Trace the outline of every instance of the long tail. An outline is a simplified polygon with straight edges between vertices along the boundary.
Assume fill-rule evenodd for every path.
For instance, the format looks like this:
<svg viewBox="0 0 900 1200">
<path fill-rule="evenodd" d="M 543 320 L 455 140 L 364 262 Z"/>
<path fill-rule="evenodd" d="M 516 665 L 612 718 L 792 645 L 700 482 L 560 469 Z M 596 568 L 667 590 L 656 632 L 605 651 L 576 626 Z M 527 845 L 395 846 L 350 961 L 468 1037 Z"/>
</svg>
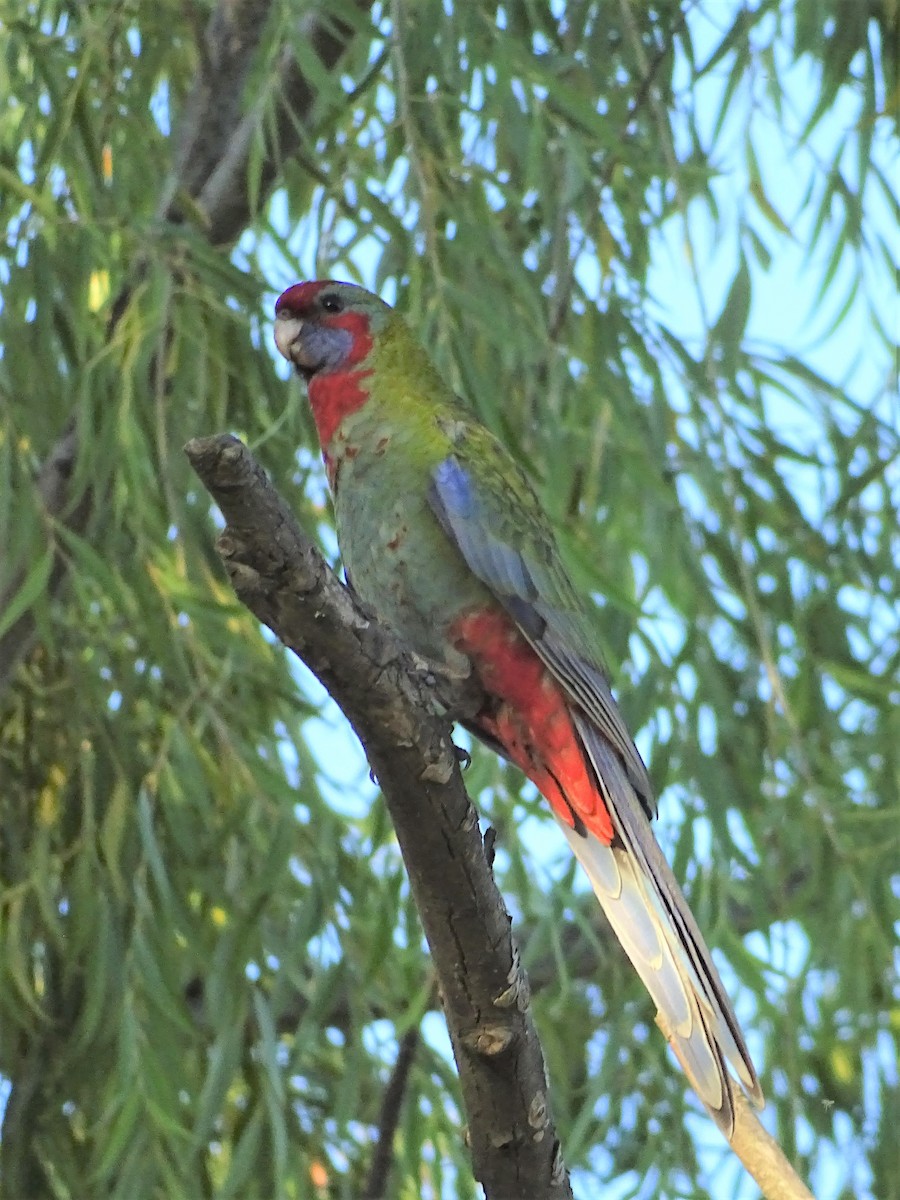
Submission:
<svg viewBox="0 0 900 1200">
<path fill-rule="evenodd" d="M 611 847 L 589 832 L 580 834 L 560 820 L 559 824 L 587 875 L 611 925 L 658 1008 L 657 1020 L 696 1092 L 728 1139 L 734 1127 L 732 1086 L 725 1064 L 729 1062 L 752 1101 L 761 1108 L 765 1100 L 736 1018 L 710 954 L 676 880 L 653 835 L 650 825 L 617 754 L 586 718 L 575 712 L 573 718 L 597 778 L 617 836 Z"/>
</svg>

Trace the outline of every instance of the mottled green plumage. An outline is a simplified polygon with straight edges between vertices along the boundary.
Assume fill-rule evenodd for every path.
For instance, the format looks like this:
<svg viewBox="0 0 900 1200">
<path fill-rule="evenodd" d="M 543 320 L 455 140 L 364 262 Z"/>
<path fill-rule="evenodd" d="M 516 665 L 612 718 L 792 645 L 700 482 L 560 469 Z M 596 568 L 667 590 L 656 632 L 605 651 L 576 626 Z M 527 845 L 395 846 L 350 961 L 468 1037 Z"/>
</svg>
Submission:
<svg viewBox="0 0 900 1200">
<path fill-rule="evenodd" d="M 459 553 L 447 542 L 429 505 L 428 493 L 432 472 L 451 450 L 453 430 L 469 420 L 458 401 L 447 391 L 422 349 L 411 341 L 406 325 L 394 317 L 378 340 L 370 359 L 372 375 L 364 382 L 370 398 L 365 405 L 346 419 L 328 451 L 337 528 L 343 563 L 353 585 L 385 621 L 402 631 L 418 653 L 436 662 L 447 659 L 456 673 L 468 667 L 458 660 L 446 638 L 446 625 L 461 605 L 485 604 L 490 598 L 486 587 L 472 575 Z M 426 407 L 420 402 L 423 388 L 436 399 Z M 410 574 L 420 579 L 420 586 L 410 589 Z"/>
</svg>

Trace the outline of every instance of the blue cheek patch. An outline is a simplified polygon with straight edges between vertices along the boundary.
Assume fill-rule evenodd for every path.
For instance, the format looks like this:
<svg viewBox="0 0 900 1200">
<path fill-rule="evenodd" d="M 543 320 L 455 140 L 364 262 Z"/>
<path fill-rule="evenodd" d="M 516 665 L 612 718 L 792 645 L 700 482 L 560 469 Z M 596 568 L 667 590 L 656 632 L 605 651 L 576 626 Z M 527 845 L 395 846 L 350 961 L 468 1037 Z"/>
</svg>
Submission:
<svg viewBox="0 0 900 1200">
<path fill-rule="evenodd" d="M 352 349 L 353 337 L 350 331 L 340 328 L 317 325 L 305 327 L 302 336 L 304 340 L 304 352 L 326 369 L 336 367 L 346 360 Z"/>
</svg>

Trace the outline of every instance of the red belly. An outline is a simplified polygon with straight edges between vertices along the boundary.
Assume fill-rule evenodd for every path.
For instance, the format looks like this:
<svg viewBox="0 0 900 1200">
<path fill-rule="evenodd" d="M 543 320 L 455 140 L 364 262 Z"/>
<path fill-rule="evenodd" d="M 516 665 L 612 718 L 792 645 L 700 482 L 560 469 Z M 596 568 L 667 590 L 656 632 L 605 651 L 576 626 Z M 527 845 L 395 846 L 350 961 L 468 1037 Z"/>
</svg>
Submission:
<svg viewBox="0 0 900 1200">
<path fill-rule="evenodd" d="M 466 614 L 450 628 L 455 646 L 469 657 L 488 700 L 473 722 L 485 735 L 502 746 L 508 758 L 532 780 L 562 820 L 572 828 L 583 825 L 607 845 L 613 840 L 613 830 L 609 814 L 573 725 L 569 706 L 572 702 L 508 614 L 498 606 Z"/>
</svg>

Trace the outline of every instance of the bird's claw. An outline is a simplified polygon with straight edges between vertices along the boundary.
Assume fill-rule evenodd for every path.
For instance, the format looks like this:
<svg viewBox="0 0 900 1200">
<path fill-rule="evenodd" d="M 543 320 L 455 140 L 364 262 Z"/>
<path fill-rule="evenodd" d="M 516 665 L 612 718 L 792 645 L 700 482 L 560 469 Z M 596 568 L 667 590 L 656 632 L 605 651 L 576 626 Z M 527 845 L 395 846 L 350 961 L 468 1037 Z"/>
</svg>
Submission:
<svg viewBox="0 0 900 1200">
<path fill-rule="evenodd" d="M 463 770 L 467 769 L 471 765 L 472 757 L 471 753 L 465 748 L 453 743 L 453 749 L 458 762 Z"/>
</svg>

